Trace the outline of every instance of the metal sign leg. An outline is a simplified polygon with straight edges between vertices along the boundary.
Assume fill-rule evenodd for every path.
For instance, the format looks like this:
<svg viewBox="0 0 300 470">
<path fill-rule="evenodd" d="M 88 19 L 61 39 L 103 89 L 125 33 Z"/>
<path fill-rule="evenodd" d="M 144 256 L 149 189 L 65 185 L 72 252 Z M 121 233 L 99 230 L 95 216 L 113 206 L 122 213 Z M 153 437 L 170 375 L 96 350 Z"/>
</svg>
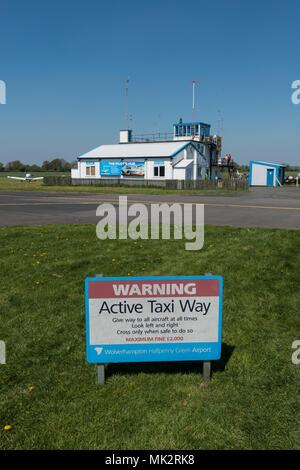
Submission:
<svg viewBox="0 0 300 470">
<path fill-rule="evenodd" d="M 211 376 L 211 361 L 203 361 L 203 378 L 206 380 L 210 380 Z"/>
<path fill-rule="evenodd" d="M 105 368 L 104 364 L 98 364 L 97 367 L 97 379 L 98 385 L 103 385 L 105 382 Z"/>
<path fill-rule="evenodd" d="M 105 368 L 104 364 L 98 364 L 97 367 L 97 381 L 98 385 L 102 385 L 105 384 Z M 95 277 L 103 277 L 103 274 L 96 274 Z"/>
<path fill-rule="evenodd" d="M 211 361 L 203 361 L 203 378 L 206 380 L 210 380 L 211 376 Z M 213 274 L 209 273 L 205 273 L 206 276 L 210 276 Z"/>
</svg>

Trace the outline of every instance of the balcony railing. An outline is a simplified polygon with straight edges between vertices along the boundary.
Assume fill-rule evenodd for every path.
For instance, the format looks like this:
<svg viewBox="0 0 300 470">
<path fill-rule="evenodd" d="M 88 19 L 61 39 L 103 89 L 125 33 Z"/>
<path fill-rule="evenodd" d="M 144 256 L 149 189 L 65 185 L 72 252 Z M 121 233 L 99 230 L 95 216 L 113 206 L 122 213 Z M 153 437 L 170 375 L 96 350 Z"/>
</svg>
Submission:
<svg viewBox="0 0 300 470">
<path fill-rule="evenodd" d="M 183 135 L 177 136 L 172 133 L 148 133 L 150 134 L 132 135 L 131 142 L 154 142 L 169 141 L 173 141 L 175 136 L 175 139 L 178 138 L 189 140 L 194 140 L 194 139 L 199 142 L 206 143 L 215 144 L 213 137 L 214 136 L 200 136 L 199 140 L 199 135 Z"/>
<path fill-rule="evenodd" d="M 227 158 L 223 157 L 218 157 L 214 159 L 212 159 L 212 166 L 224 166 L 229 167 L 233 166 L 233 162 L 232 159 L 228 160 Z"/>
<path fill-rule="evenodd" d="M 133 135 L 131 139 L 131 142 L 152 142 L 169 141 L 173 140 L 173 134 L 171 133 L 151 133 L 149 134 Z"/>
</svg>

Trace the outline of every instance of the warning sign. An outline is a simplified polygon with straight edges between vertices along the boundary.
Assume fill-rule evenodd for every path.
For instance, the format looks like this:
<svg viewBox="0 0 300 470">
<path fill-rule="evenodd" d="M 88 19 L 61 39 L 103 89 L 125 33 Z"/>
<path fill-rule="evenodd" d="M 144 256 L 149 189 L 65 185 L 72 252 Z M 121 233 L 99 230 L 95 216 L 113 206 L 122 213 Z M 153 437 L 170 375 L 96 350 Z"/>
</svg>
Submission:
<svg viewBox="0 0 300 470">
<path fill-rule="evenodd" d="M 86 324 L 87 358 L 88 362 L 96 363 L 152 361 L 207 360 L 220 359 L 221 352 L 222 277 L 218 276 L 196 276 L 192 277 L 94 278 L 86 279 Z"/>
</svg>

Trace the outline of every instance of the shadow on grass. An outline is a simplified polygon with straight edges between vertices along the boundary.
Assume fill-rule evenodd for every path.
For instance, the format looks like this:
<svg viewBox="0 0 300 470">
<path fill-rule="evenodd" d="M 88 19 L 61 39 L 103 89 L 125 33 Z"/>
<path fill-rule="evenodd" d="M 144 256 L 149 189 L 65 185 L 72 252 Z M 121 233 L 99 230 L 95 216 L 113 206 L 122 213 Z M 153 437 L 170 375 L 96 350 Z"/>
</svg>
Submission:
<svg viewBox="0 0 300 470">
<path fill-rule="evenodd" d="M 105 374 L 106 378 L 116 374 L 121 375 L 145 373 L 151 374 L 152 373 L 156 374 L 160 372 L 178 374 L 176 373 L 186 374 L 203 372 L 203 361 L 198 361 L 193 361 L 148 362 L 122 363 L 112 363 L 108 364 L 105 370 Z M 226 343 L 222 343 L 222 348 L 221 359 L 216 361 L 212 361 L 211 369 L 212 373 L 219 371 L 220 372 L 224 371 L 227 364 L 234 350 L 234 346 L 228 345 Z"/>
</svg>

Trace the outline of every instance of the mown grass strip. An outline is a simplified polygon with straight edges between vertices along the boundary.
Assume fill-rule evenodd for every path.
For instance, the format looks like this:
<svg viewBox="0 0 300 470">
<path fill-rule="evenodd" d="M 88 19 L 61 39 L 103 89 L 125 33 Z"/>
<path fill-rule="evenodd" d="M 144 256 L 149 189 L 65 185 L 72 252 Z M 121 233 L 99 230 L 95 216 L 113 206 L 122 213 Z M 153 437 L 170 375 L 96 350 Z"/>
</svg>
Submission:
<svg viewBox="0 0 300 470">
<path fill-rule="evenodd" d="M 5 341 L 7 349 L 6 365 L 0 365 L 0 449 L 299 449 L 299 367 L 291 362 L 292 343 L 299 335 L 300 274 L 299 265 L 300 239 L 298 231 L 205 226 L 205 247 L 197 252 L 184 251 L 184 240 L 97 240 L 94 225 L 0 227 L 1 249 L 0 339 Z M 224 280 L 222 359 L 214 363 L 212 381 L 203 383 L 200 363 L 117 364 L 106 368 L 106 385 L 100 388 L 96 382 L 96 366 L 87 364 L 85 358 L 84 278 L 99 273 L 109 276 L 170 275 L 200 275 L 206 272 L 222 275 Z"/>
</svg>

